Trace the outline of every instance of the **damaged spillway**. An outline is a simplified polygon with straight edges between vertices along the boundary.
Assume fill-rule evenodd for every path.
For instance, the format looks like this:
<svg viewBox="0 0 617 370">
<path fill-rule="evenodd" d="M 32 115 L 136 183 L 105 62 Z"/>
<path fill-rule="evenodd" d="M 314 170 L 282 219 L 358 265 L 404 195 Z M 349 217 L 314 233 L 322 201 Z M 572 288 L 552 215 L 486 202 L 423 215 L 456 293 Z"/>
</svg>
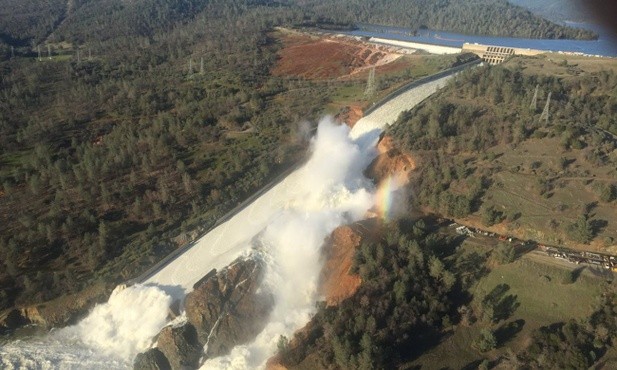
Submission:
<svg viewBox="0 0 617 370">
<path fill-rule="evenodd" d="M 326 237 L 338 226 L 361 220 L 376 201 L 374 185 L 362 173 L 376 154 L 375 145 L 384 126 L 394 122 L 400 112 L 416 105 L 441 87 L 452 76 L 447 76 L 419 85 L 396 97 L 356 123 L 353 129 L 333 123 L 329 117 L 321 121 L 312 144 L 312 155 L 308 162 L 232 217 L 198 240 L 192 247 L 141 284 L 115 291 L 109 301 L 94 308 L 88 317 L 75 326 L 54 331 L 43 338 L 12 342 L 0 347 L 0 368 L 62 368 L 131 368 L 138 353 L 142 353 L 138 359 L 148 364 L 161 360 L 177 366 L 235 369 L 258 368 L 275 352 L 280 335 L 290 336 L 307 322 L 315 310 L 315 303 L 318 299 L 318 281 L 321 268 L 320 249 Z M 180 301 L 186 312 L 169 326 L 169 306 Z M 164 348 L 168 342 L 180 343 L 186 350 L 180 355 Z M 205 297 L 203 302 L 193 298 L 200 294 Z M 242 266 L 241 271 L 232 271 L 234 265 Z M 250 322 L 247 331 L 245 326 L 241 321 Z"/>
</svg>

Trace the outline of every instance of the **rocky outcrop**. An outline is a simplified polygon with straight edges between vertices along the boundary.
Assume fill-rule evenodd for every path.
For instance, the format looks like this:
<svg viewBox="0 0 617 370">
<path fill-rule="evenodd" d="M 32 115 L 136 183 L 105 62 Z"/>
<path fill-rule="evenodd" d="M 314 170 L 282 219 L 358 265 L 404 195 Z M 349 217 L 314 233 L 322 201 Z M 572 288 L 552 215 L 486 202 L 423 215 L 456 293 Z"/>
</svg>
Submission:
<svg viewBox="0 0 617 370">
<path fill-rule="evenodd" d="M 7 333 L 16 329 L 29 323 L 29 321 L 25 318 L 20 310 L 16 309 L 12 309 L 7 311 L 0 314 L 0 334 Z"/>
<path fill-rule="evenodd" d="M 25 325 L 33 324 L 45 328 L 62 327 L 76 323 L 82 317 L 96 304 L 105 302 L 108 298 L 114 285 L 101 283 L 89 287 L 78 293 L 60 297 L 42 304 L 35 305 L 12 309 L 0 315 L 0 332 L 11 331 Z"/>
<path fill-rule="evenodd" d="M 190 322 L 178 327 L 173 327 L 169 326 L 162 329 L 158 338 L 158 348 L 164 355 L 173 369 L 198 368 L 200 358 L 202 355 L 202 347 L 198 340 L 195 327 Z"/>
<path fill-rule="evenodd" d="M 254 338 L 264 327 L 273 304 L 273 298 L 271 294 L 262 292 L 258 293 L 265 271 L 262 263 L 253 259 L 243 259 L 232 263 L 228 268 L 215 274 L 197 284 L 194 291 L 187 296 L 185 303 L 186 314 L 189 322 L 194 325 L 197 330 L 199 340 L 206 348 L 206 357 L 213 357 L 228 354 L 234 346 L 248 342 Z"/>
<path fill-rule="evenodd" d="M 162 352 L 156 348 L 152 348 L 144 353 L 141 353 L 136 356 L 134 363 L 134 370 L 170 370 L 171 368 L 170 363 Z"/>
<path fill-rule="evenodd" d="M 162 369 L 164 364 L 160 359 L 161 355 L 169 368 L 176 370 L 197 368 L 202 357 L 209 358 L 228 354 L 234 346 L 250 342 L 264 327 L 273 305 L 273 296 L 260 288 L 265 272 L 263 263 L 255 259 L 239 258 L 222 271 L 212 270 L 196 283 L 192 292 L 188 294 L 185 300 L 186 323 L 180 326 L 169 326 L 162 329 L 158 336 L 157 348 L 141 354 L 135 359 L 134 369 Z"/>
</svg>

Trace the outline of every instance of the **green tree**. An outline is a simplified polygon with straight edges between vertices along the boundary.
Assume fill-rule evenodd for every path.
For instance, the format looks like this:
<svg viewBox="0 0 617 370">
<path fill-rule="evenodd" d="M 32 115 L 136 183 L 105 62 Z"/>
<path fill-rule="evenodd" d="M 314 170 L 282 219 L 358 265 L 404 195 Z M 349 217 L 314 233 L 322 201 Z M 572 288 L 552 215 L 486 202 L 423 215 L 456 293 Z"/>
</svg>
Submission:
<svg viewBox="0 0 617 370">
<path fill-rule="evenodd" d="M 503 264 L 507 264 L 512 262 L 515 260 L 516 254 L 514 247 L 509 243 L 499 243 L 495 249 L 495 256 L 498 263 Z"/>
<path fill-rule="evenodd" d="M 568 228 L 568 235 L 574 240 L 578 242 L 588 244 L 594 236 L 594 231 L 592 222 L 589 218 L 588 214 L 584 214 L 578 217 L 576 222 L 572 223 Z"/>
<path fill-rule="evenodd" d="M 479 335 L 473 343 L 473 346 L 481 352 L 486 352 L 495 349 L 497 345 L 497 341 L 493 331 L 487 328 L 482 329 Z"/>
</svg>

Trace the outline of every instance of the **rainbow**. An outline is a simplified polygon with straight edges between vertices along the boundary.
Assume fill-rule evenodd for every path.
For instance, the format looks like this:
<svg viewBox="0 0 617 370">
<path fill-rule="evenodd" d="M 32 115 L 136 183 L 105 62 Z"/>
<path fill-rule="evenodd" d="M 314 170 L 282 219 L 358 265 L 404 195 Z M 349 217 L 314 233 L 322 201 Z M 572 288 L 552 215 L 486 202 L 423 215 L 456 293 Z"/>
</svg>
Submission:
<svg viewBox="0 0 617 370">
<path fill-rule="evenodd" d="M 388 221 L 392 215 L 394 195 L 393 194 L 399 187 L 395 178 L 391 176 L 381 182 L 376 192 L 375 200 L 375 204 L 377 212 L 381 217 L 384 221 Z"/>
</svg>

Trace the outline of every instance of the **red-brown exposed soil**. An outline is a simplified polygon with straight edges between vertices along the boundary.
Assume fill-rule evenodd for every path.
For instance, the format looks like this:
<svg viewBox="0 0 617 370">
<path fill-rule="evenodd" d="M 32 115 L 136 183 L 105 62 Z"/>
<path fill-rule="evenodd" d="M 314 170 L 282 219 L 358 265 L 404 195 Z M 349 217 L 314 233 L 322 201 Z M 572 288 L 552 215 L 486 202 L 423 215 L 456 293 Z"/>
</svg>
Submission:
<svg viewBox="0 0 617 370">
<path fill-rule="evenodd" d="M 379 154 L 364 173 L 378 184 L 389 177 L 395 176 L 397 182 L 401 185 L 406 184 L 409 180 L 410 173 L 416 168 L 416 164 L 413 158 L 407 154 L 394 147 L 392 138 L 388 136 L 383 136 L 380 140 L 377 147 Z"/>
<path fill-rule="evenodd" d="M 335 118 L 336 118 L 338 122 L 343 123 L 347 125 L 352 128 L 358 120 L 360 120 L 363 116 L 363 111 L 361 106 L 358 102 L 358 104 L 351 104 L 341 109 L 340 113 L 337 114 Z"/>
<path fill-rule="evenodd" d="M 276 76 L 290 76 L 316 80 L 321 80 L 350 77 L 373 66 L 384 66 L 398 59 L 400 54 L 392 52 L 388 47 L 367 44 L 350 38 L 334 37 L 317 37 L 299 33 L 295 34 L 287 33 L 282 36 L 283 47 L 279 54 L 277 66 L 273 69 L 272 74 Z"/>
<path fill-rule="evenodd" d="M 325 262 L 323 266 L 320 278 L 320 292 L 325 296 L 326 304 L 329 306 L 338 304 L 341 301 L 353 295 L 361 283 L 360 277 L 350 273 L 356 248 L 359 247 L 362 238 L 359 233 L 350 226 L 340 226 L 332 234 L 329 240 L 324 247 L 322 252 L 325 258 Z"/>
</svg>

